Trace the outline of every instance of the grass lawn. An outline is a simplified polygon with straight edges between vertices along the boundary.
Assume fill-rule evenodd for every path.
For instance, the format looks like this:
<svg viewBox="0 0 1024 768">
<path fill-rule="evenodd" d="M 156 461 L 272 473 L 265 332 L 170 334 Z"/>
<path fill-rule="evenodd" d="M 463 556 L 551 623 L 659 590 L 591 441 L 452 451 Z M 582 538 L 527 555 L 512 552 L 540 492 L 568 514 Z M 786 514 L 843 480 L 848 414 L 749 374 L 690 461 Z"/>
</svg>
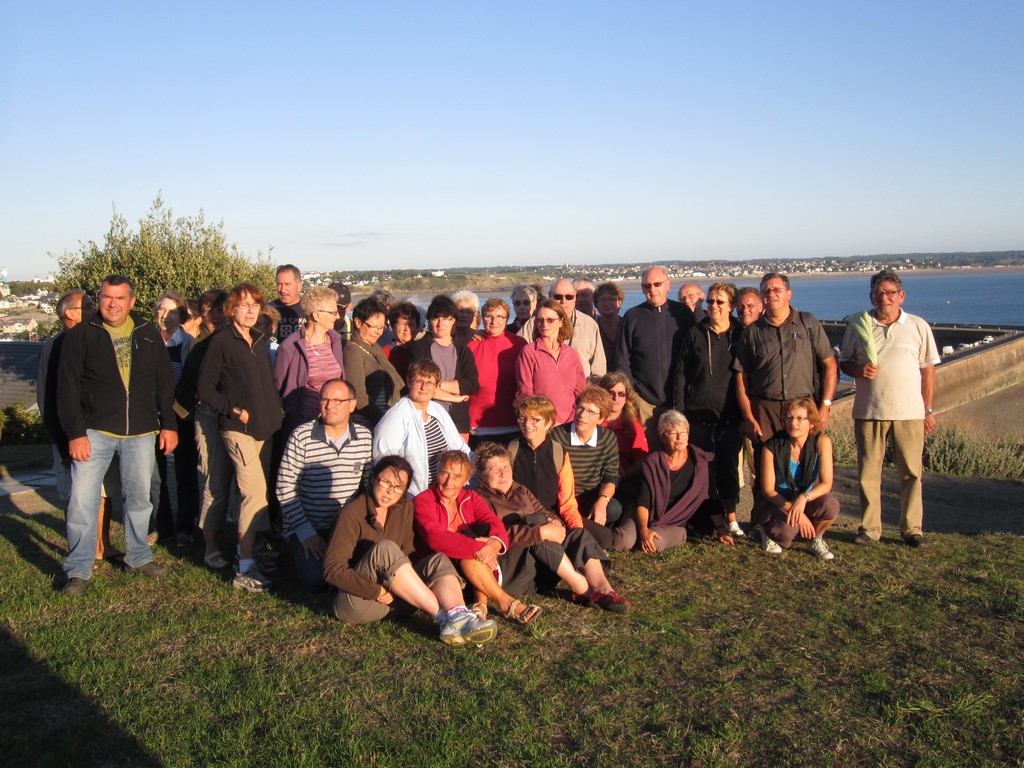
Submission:
<svg viewBox="0 0 1024 768">
<path fill-rule="evenodd" d="M 52 446 L 48 443 L 43 444 L 36 444 L 5 446 L 0 446 L 0 478 L 6 479 L 17 473 L 30 472 L 50 469 L 53 464 Z"/>
<path fill-rule="evenodd" d="M 612 580 L 636 607 L 625 617 L 575 607 L 559 597 L 536 598 L 545 610 L 532 628 L 501 622 L 497 640 L 479 650 L 446 648 L 427 617 L 362 627 L 345 627 L 326 615 L 326 598 L 309 598 L 287 585 L 265 595 L 242 594 L 200 565 L 197 551 L 183 558 L 158 548 L 157 559 L 171 566 L 167 578 L 153 583 L 102 565 L 85 597 L 74 601 L 60 595 L 63 520 L 57 511 L 27 513 L 8 501 L 0 518 L 0 752 L 5 766 L 460 766 L 464 765 L 945 766 L 1021 764 L 1024 753 L 1024 539 L 1010 535 L 932 535 L 928 549 L 911 550 L 890 537 L 868 550 L 851 544 L 853 530 L 831 535 L 836 562 L 821 564 L 800 547 L 773 559 L 746 540 L 736 548 L 694 543 L 659 556 L 614 555 Z"/>
</svg>

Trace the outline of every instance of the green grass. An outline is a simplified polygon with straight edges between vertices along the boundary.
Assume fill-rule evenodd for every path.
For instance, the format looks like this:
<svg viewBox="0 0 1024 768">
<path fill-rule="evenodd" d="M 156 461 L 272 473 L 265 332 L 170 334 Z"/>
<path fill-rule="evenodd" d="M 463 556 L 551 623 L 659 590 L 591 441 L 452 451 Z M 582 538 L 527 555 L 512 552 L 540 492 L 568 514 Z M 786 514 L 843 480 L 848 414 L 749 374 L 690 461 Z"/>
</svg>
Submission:
<svg viewBox="0 0 1024 768">
<path fill-rule="evenodd" d="M 84 599 L 68 600 L 59 593 L 62 521 L 56 512 L 29 515 L 13 508 L 0 518 L 0 750 L 6 766 L 113 765 L 215 766 L 684 765 L 713 766 L 947 766 L 1020 764 L 1024 756 L 1024 541 L 1014 535 L 930 536 L 930 548 L 911 551 L 892 536 L 867 550 L 851 544 L 852 530 L 830 536 L 838 560 L 824 565 L 797 547 L 778 559 L 765 556 L 749 541 L 734 548 L 696 543 L 658 556 L 633 554 L 613 556 L 612 580 L 635 604 L 635 612 L 623 617 L 575 607 L 560 598 L 538 597 L 545 612 L 531 628 L 501 622 L 497 640 L 481 649 L 447 649 L 426 617 L 361 627 L 345 627 L 327 616 L 326 598 L 307 597 L 289 586 L 267 595 L 240 594 L 197 562 L 157 550 L 171 571 L 159 582 L 140 580 L 103 565 Z"/>
<path fill-rule="evenodd" d="M 17 473 L 51 469 L 53 462 L 52 449 L 49 443 L 43 444 L 11 445 L 0 446 L 0 478 L 8 478 Z"/>
</svg>

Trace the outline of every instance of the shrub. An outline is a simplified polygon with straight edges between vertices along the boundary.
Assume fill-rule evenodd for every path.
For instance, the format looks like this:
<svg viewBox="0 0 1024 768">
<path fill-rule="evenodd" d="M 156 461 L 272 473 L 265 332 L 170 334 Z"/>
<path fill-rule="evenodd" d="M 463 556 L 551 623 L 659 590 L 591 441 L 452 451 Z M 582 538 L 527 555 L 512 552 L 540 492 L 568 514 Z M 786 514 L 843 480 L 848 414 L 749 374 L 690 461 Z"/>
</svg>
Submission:
<svg viewBox="0 0 1024 768">
<path fill-rule="evenodd" d="M 45 443 L 49 443 L 49 437 L 43 425 L 38 410 L 27 408 L 24 403 L 16 402 L 4 408 L 0 417 L 0 427 L 2 427 L 2 445 L 19 445 Z"/>
<path fill-rule="evenodd" d="M 972 435 L 956 425 L 946 428 L 937 429 L 925 440 L 924 466 L 927 471 L 956 476 L 965 476 L 1002 479 L 1024 480 L 1024 455 L 1019 444 L 1005 440 L 995 440 L 983 435 Z"/>
</svg>

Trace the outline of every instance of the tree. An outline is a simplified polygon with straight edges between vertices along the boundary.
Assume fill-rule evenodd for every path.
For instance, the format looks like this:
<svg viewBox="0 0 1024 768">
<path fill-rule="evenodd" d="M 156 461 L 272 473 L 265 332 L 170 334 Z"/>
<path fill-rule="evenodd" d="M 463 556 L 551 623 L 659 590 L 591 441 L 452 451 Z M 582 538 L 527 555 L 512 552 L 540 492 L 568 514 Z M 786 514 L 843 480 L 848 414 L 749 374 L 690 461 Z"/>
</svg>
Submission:
<svg viewBox="0 0 1024 768">
<path fill-rule="evenodd" d="M 212 224 L 206 222 L 202 210 L 196 216 L 175 218 L 159 194 L 146 214 L 139 222 L 138 231 L 133 231 L 126 220 L 115 210 L 102 248 L 92 241 L 81 243 L 78 252 L 66 252 L 58 258 L 59 269 L 54 289 L 60 295 L 73 288 L 80 288 L 95 296 L 102 279 L 111 273 L 123 274 L 134 282 L 137 299 L 136 310 L 147 317 L 152 315 L 151 309 L 160 295 L 168 290 L 175 290 L 192 299 L 211 288 L 229 289 L 240 282 L 252 282 L 263 291 L 268 300 L 277 294 L 275 268 L 260 252 L 253 261 L 240 252 L 235 244 L 227 244 L 222 223 Z"/>
</svg>

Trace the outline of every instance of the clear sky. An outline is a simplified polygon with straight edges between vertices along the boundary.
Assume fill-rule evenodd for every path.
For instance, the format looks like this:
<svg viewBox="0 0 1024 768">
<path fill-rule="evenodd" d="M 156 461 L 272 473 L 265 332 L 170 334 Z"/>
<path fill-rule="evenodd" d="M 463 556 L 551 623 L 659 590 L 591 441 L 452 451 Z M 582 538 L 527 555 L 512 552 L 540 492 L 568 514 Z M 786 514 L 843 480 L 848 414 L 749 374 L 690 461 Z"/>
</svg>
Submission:
<svg viewBox="0 0 1024 768">
<path fill-rule="evenodd" d="M 789 257 L 1024 248 L 1024 2 L 1017 0 L 670 2 L 581 1 L 447 2 L 62 2 L 0 0 L 0 261 L 14 279 L 46 274 L 59 254 L 87 240 L 102 241 L 114 208 L 134 223 L 159 193 L 179 216 L 203 212 L 249 255 L 272 248 L 273 259 L 311 269 L 450 267 L 468 265 Z"/>
</svg>

